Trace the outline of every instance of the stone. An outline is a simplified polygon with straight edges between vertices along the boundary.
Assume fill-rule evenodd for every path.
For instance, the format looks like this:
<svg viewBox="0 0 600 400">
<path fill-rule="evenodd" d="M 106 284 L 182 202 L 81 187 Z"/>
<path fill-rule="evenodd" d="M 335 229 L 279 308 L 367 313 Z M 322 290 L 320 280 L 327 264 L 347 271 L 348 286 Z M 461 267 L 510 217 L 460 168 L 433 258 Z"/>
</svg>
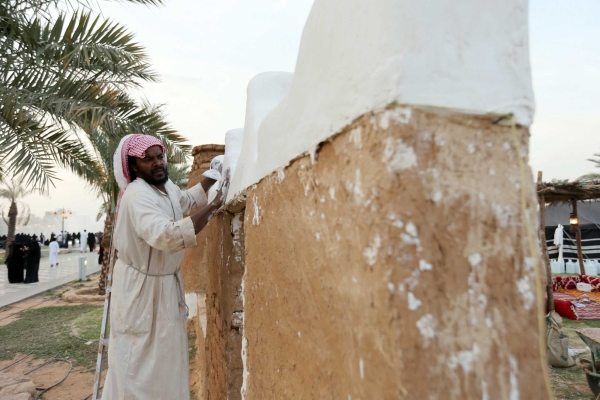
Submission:
<svg viewBox="0 0 600 400">
<path fill-rule="evenodd" d="M 12 394 L 12 395 L 4 396 L 3 395 L 2 400 L 33 400 L 34 398 L 31 394 L 27 392 L 27 393 Z"/>
<path fill-rule="evenodd" d="M 13 373 L 0 373 L 0 398 L 4 399 L 10 395 L 27 394 L 33 397 L 36 393 L 36 386 L 29 378 L 24 375 Z M 24 400 L 29 397 L 23 397 Z"/>
</svg>

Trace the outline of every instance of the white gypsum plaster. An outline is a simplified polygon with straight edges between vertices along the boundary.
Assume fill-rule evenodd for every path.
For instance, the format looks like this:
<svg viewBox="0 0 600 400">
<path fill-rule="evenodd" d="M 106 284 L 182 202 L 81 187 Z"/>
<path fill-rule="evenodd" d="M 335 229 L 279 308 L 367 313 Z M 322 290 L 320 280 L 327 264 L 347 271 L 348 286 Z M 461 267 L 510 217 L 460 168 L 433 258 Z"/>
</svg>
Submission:
<svg viewBox="0 0 600 400">
<path fill-rule="evenodd" d="M 266 110 L 280 100 L 275 96 L 262 94 L 273 74 L 260 74 L 252 80 L 249 87 L 243 150 L 229 194 L 229 198 L 306 152 L 311 152 L 320 143 L 335 135 L 356 118 L 368 112 L 382 110 L 392 103 L 422 107 L 431 107 L 476 114 L 513 114 L 515 122 L 528 126 L 532 120 L 534 105 L 530 73 L 528 42 L 527 0 L 434 0 L 418 2 L 405 0 L 315 0 L 303 33 L 296 68 L 288 94 L 262 122 L 257 134 L 256 129 Z"/>
<path fill-rule="evenodd" d="M 262 178 L 256 172 L 264 170 L 258 166 L 264 162 L 258 157 L 258 145 L 257 141 L 259 125 L 266 115 L 270 113 L 285 96 L 289 87 L 293 74 L 288 72 L 266 72 L 257 75 L 250 81 L 247 90 L 247 96 L 245 122 L 243 133 L 242 146 L 235 173 L 232 176 L 227 201 L 231 200 L 244 189 Z"/>
<path fill-rule="evenodd" d="M 230 171 L 231 177 L 234 175 L 237 165 L 238 160 L 240 156 L 242 149 L 244 130 L 243 128 L 228 130 L 225 135 L 225 150 L 223 166 L 222 170 L 224 175 L 228 168 Z"/>
</svg>

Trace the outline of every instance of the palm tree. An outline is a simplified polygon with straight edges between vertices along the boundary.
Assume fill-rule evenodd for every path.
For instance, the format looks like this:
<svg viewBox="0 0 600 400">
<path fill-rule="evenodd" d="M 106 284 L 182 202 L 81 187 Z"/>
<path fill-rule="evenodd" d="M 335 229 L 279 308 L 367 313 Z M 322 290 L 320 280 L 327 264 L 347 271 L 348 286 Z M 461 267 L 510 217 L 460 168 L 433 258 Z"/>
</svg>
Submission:
<svg viewBox="0 0 600 400">
<path fill-rule="evenodd" d="M 577 181 L 593 183 L 591 182 L 599 182 L 600 180 L 600 173 L 589 173 L 577 178 Z M 594 163 L 595 164 L 595 168 L 600 168 L 600 153 L 597 153 L 593 156 L 597 158 L 591 158 L 587 160 L 590 161 Z"/>
<path fill-rule="evenodd" d="M 0 174 L 21 174 L 25 179 L 25 186 L 45 191 L 56 177 L 56 165 L 68 168 L 91 183 L 100 173 L 92 154 L 82 142 L 81 132 L 102 126 L 107 134 L 131 123 L 131 111 L 135 112 L 138 104 L 127 95 L 127 90 L 140 86 L 143 81 L 157 81 L 157 77 L 150 69 L 148 58 L 143 48 L 133 41 L 133 36 L 122 26 L 94 15 L 87 2 L 76 0 L 5 0 L 0 3 Z M 142 4 L 157 5 L 162 0 L 121 0 Z M 87 7 L 86 12 L 74 11 L 69 17 L 64 10 Z"/>
<path fill-rule="evenodd" d="M 190 171 L 190 165 L 186 163 L 176 163 L 168 162 L 167 167 L 169 178 L 173 183 L 182 189 L 186 189 L 187 188 Z"/>
<path fill-rule="evenodd" d="M 20 200 L 32 192 L 23 185 L 23 180 L 21 176 L 16 176 L 9 180 L 3 183 L 3 187 L 0 187 L 0 198 L 7 199 L 8 203 L 1 206 L 2 219 L 3 218 L 8 227 L 8 231 L 6 243 L 6 258 L 10 253 L 10 246 L 15 240 L 16 227 L 17 223 L 25 225 L 28 223 L 30 215 L 28 206 Z M 18 204 L 22 207 L 24 211 L 19 218 L 18 209 Z M 8 205 L 7 220 L 4 209 L 6 205 Z"/>
</svg>

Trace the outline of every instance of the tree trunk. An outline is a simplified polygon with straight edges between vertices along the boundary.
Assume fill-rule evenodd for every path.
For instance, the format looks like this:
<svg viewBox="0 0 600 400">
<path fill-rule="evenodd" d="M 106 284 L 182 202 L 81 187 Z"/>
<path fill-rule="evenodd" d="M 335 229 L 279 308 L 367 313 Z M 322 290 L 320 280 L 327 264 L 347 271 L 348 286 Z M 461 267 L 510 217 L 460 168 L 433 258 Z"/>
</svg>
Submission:
<svg viewBox="0 0 600 400">
<path fill-rule="evenodd" d="M 10 247 L 15 240 L 16 228 L 16 223 L 18 212 L 16 202 L 12 201 L 9 209 L 8 216 L 9 220 L 8 227 L 8 231 L 6 245 L 5 260 L 9 256 L 10 252 Z"/>
<path fill-rule="evenodd" d="M 110 256 L 112 236 L 112 229 L 114 214 L 110 213 L 106 216 L 103 235 L 101 245 L 104 249 L 101 273 L 99 281 L 99 294 L 104 296 L 106 288 L 106 280 L 108 275 L 109 269 Z"/>
<path fill-rule="evenodd" d="M 539 237 L 541 245 L 542 255 L 542 263 L 546 279 L 545 283 L 546 291 L 546 312 L 554 311 L 554 303 L 553 294 L 552 279 L 550 263 L 546 240 L 545 227 L 545 209 L 546 207 L 544 194 L 538 197 L 539 201 L 539 220 L 540 224 L 539 229 Z M 542 183 L 542 172 L 538 170 L 538 184 Z"/>
</svg>

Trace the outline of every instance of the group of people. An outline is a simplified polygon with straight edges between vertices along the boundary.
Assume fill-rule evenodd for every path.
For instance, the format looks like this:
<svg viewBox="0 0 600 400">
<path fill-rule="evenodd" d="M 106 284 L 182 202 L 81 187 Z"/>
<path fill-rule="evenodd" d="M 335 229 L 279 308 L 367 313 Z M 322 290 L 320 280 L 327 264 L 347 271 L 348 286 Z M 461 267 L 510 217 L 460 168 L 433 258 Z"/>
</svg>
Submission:
<svg viewBox="0 0 600 400">
<path fill-rule="evenodd" d="M 94 250 L 96 243 L 99 243 L 102 237 L 102 232 L 96 232 L 96 233 L 84 231 L 82 232 L 74 233 L 66 232 L 59 232 L 57 236 L 53 231 L 50 236 L 50 240 L 45 242 L 41 242 L 48 246 L 50 242 L 55 239 L 62 247 L 66 247 L 70 243 L 75 244 L 77 240 L 81 246 L 80 250 L 83 252 L 86 252 L 85 248 L 89 246 L 90 252 Z"/>
<path fill-rule="evenodd" d="M 9 283 L 33 283 L 39 281 L 38 274 L 41 255 L 41 245 L 45 245 L 49 247 L 49 259 L 51 268 L 59 266 L 58 257 L 61 247 L 66 247 L 70 241 L 72 243 L 76 240 L 80 240 L 80 252 L 91 252 L 95 251 L 96 243 L 100 243 L 102 239 L 102 232 L 93 233 L 85 231 L 77 233 L 60 232 L 57 236 L 53 231 L 48 241 L 42 232 L 39 237 L 35 235 L 25 234 L 20 233 L 15 235 L 14 241 L 7 250 L 7 257 L 4 259 L 8 269 L 8 277 Z M 7 238 L 4 234 L 0 239 L 6 243 Z M 101 250 L 98 263 L 100 264 L 103 255 Z"/>
<path fill-rule="evenodd" d="M 38 274 L 41 255 L 41 247 L 35 234 L 31 238 L 25 241 L 16 241 L 11 244 L 5 260 L 8 270 L 8 277 L 9 283 L 26 283 L 24 284 L 34 283 L 39 281 Z"/>
</svg>

